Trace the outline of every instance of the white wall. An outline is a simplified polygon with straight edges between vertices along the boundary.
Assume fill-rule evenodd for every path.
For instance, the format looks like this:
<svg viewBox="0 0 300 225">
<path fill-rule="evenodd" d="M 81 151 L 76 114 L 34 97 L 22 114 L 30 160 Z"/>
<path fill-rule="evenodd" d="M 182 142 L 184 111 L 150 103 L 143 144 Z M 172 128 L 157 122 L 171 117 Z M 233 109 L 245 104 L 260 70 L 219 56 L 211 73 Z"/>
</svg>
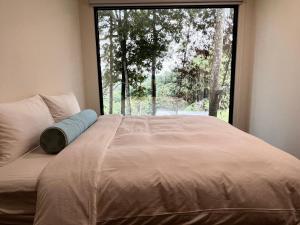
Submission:
<svg viewBox="0 0 300 225">
<path fill-rule="evenodd" d="M 234 106 L 233 125 L 245 131 L 248 131 L 249 125 L 249 109 L 251 81 L 253 64 L 253 50 L 254 28 L 254 0 L 244 0 L 244 3 L 240 6 L 239 10 L 238 33 L 237 44 L 236 67 L 235 92 Z"/>
<path fill-rule="evenodd" d="M 80 102 L 81 106 L 84 106 L 84 96 L 83 75 L 81 51 L 80 29 L 79 16 L 79 4 L 77 0 L 0 0 L 0 102 L 12 101 L 24 98 L 38 93 L 51 94 L 57 94 L 71 91 L 76 94 Z"/>
<path fill-rule="evenodd" d="M 99 115 L 100 112 L 100 102 L 99 98 L 98 77 L 97 62 L 95 33 L 94 16 L 94 12 L 93 8 L 89 6 L 88 0 L 79 0 L 80 4 L 80 14 L 81 36 L 82 44 L 83 66 L 85 78 L 85 83 L 86 105 L 87 107 L 96 110 Z"/>
<path fill-rule="evenodd" d="M 256 10 L 255 45 L 252 89 L 250 115 L 250 132 L 272 144 L 297 156 L 300 158 L 300 60 L 300 0 L 256 0 Z"/>
</svg>

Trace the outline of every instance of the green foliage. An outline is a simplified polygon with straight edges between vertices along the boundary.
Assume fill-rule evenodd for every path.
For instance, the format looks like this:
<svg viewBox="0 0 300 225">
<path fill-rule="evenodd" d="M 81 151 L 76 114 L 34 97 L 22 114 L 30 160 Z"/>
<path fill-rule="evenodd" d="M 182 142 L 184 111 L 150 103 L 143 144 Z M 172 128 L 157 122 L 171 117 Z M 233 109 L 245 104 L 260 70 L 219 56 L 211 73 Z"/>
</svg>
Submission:
<svg viewBox="0 0 300 225">
<path fill-rule="evenodd" d="M 208 98 L 211 79 L 211 65 L 214 55 L 213 46 L 216 8 L 211 8 L 205 9 L 156 9 L 146 10 L 142 9 L 110 10 L 102 10 L 98 11 L 99 18 L 100 46 L 101 63 L 105 113 L 109 113 L 109 99 L 113 97 L 113 113 L 121 113 L 121 90 L 122 70 L 126 68 L 130 93 L 132 114 L 138 115 L 151 114 L 151 72 L 155 69 L 156 76 L 157 108 L 163 110 L 179 113 L 180 111 L 195 112 L 203 111 L 207 112 L 209 104 Z M 222 88 L 222 93 L 219 108 L 218 117 L 228 120 L 230 84 L 233 18 L 233 9 L 228 9 L 226 13 L 223 56 L 220 74 L 220 84 Z M 166 61 L 171 65 L 175 63 L 168 71 Z M 113 96 L 108 92 L 113 87 Z M 126 44 L 126 49 L 122 48 L 122 43 Z M 155 68 L 153 68 L 152 62 L 155 62 Z M 124 63 L 124 53 L 126 61 Z"/>
</svg>

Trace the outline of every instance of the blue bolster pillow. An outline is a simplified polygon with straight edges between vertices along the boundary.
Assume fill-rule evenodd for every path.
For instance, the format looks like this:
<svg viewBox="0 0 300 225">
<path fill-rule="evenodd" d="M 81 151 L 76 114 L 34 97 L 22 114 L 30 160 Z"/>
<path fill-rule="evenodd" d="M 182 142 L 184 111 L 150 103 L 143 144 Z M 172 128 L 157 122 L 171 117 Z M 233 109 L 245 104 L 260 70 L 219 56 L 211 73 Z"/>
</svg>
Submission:
<svg viewBox="0 0 300 225">
<path fill-rule="evenodd" d="M 40 140 L 40 144 L 44 151 L 50 154 L 54 154 L 58 153 L 73 141 L 79 136 L 94 123 L 95 123 L 97 119 L 97 115 L 95 111 L 87 109 L 89 110 L 84 110 L 60 122 L 56 123 L 52 126 L 46 129 L 41 135 Z"/>
</svg>

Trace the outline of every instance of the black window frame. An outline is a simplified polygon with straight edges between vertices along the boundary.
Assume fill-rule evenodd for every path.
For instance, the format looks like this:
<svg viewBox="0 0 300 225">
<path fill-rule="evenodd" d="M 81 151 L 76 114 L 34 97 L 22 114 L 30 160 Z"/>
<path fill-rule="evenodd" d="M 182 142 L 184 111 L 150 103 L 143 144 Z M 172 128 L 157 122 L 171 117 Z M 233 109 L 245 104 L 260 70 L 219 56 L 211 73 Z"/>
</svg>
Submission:
<svg viewBox="0 0 300 225">
<path fill-rule="evenodd" d="M 100 47 L 99 35 L 98 22 L 98 10 L 111 10 L 134 9 L 173 9 L 171 8 L 177 9 L 182 8 L 186 9 L 193 8 L 203 9 L 208 8 L 230 8 L 234 10 L 233 25 L 233 33 L 232 48 L 231 71 L 230 91 L 229 114 L 229 118 L 228 122 L 233 125 L 234 101 L 235 92 L 236 64 L 237 45 L 238 25 L 239 5 L 232 5 L 227 5 L 170 5 L 162 5 L 140 6 L 112 6 L 94 7 L 94 24 L 95 30 L 97 61 L 97 69 L 99 94 L 100 106 L 100 115 L 104 115 L 103 97 L 102 80 L 101 68 Z"/>
</svg>

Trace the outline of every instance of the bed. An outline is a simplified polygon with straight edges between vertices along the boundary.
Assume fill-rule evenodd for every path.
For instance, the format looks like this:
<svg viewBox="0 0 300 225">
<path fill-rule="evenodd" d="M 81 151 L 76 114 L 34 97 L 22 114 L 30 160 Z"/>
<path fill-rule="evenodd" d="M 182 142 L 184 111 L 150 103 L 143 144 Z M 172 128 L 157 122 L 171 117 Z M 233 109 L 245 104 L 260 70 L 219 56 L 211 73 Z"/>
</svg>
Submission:
<svg viewBox="0 0 300 225">
<path fill-rule="evenodd" d="M 47 164 L 40 174 L 31 187 L 36 187 L 37 196 L 34 225 L 163 225 L 210 225 L 214 224 L 235 225 L 300 225 L 300 164 L 298 159 L 280 150 L 213 117 L 197 116 L 171 116 L 143 117 L 101 116 L 96 123 L 54 158 L 47 160 Z M 34 202 L 32 201 L 27 212 L 32 215 Z"/>
</svg>

